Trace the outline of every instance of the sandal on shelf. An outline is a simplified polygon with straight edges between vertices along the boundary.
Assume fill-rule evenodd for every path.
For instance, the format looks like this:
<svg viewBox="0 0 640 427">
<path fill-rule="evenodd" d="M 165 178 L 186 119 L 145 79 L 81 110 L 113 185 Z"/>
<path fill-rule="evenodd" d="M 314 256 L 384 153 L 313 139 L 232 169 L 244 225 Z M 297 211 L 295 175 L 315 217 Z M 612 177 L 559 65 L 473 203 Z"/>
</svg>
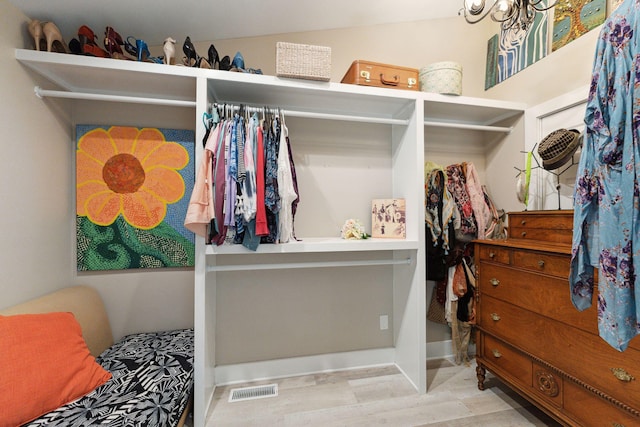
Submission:
<svg viewBox="0 0 640 427">
<path fill-rule="evenodd" d="M 71 52 L 75 54 L 92 56 L 106 58 L 110 58 L 111 56 L 108 52 L 102 49 L 97 45 L 96 40 L 97 38 L 94 32 L 87 26 L 83 25 L 78 30 L 78 39 L 72 39 L 69 43 L 69 48 Z"/>
<path fill-rule="evenodd" d="M 110 54 L 112 58 L 126 60 L 132 60 L 125 55 L 121 46 L 124 46 L 124 42 L 120 34 L 113 29 L 113 27 L 107 26 L 105 32 L 104 44 L 106 51 Z"/>
<path fill-rule="evenodd" d="M 138 39 L 132 36 L 128 36 L 124 44 L 125 49 L 128 53 L 136 58 L 140 62 L 163 63 L 163 59 L 161 58 L 151 56 L 147 44 L 144 40 Z"/>
<path fill-rule="evenodd" d="M 205 57 L 200 57 L 197 53 L 191 41 L 189 36 L 187 36 L 183 45 L 183 51 L 186 56 L 183 60 L 184 65 L 191 67 L 211 69 L 211 65 Z"/>
</svg>

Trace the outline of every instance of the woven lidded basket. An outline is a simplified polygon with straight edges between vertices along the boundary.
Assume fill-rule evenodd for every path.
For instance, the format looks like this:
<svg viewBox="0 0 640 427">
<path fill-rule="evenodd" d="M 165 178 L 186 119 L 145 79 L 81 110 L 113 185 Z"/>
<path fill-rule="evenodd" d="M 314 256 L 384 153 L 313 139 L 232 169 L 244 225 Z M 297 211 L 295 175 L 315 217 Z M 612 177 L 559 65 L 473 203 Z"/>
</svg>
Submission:
<svg viewBox="0 0 640 427">
<path fill-rule="evenodd" d="M 298 44 L 283 42 L 277 42 L 276 51 L 276 76 L 283 77 L 325 81 L 329 81 L 331 76 L 331 47 Z"/>
</svg>

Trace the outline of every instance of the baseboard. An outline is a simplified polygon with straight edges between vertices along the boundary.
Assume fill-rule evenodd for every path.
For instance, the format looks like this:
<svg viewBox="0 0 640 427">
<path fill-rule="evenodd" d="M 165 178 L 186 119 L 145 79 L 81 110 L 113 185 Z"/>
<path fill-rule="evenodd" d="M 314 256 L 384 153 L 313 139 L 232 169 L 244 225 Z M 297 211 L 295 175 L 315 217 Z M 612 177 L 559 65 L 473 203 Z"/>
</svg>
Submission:
<svg viewBox="0 0 640 427">
<path fill-rule="evenodd" d="M 219 366 L 215 368 L 215 377 L 217 386 L 253 381 L 274 379 L 286 377 L 353 369 L 394 365 L 395 348 L 385 348 L 383 349 L 376 349 L 336 353 L 263 361 Z"/>
<path fill-rule="evenodd" d="M 442 359 L 450 359 L 455 357 L 454 352 L 453 354 L 452 340 L 443 340 L 445 341 L 427 342 L 426 345 L 426 350 L 427 360 Z M 475 344 L 471 343 L 469 345 L 468 352 L 469 356 L 474 356 L 476 351 Z"/>
</svg>

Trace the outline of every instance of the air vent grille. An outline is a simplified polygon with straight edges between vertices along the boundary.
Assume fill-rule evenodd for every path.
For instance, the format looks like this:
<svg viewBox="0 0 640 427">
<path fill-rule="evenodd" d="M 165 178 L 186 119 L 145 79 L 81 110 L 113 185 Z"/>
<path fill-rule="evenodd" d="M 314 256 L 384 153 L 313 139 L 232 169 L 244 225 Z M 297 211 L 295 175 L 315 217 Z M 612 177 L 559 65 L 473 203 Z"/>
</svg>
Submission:
<svg viewBox="0 0 640 427">
<path fill-rule="evenodd" d="M 242 388 L 232 389 L 230 392 L 229 398 L 229 402 L 234 402 L 257 399 L 270 397 L 274 397 L 278 395 L 278 388 L 277 384 L 271 384 L 267 385 L 263 385 Z"/>
</svg>

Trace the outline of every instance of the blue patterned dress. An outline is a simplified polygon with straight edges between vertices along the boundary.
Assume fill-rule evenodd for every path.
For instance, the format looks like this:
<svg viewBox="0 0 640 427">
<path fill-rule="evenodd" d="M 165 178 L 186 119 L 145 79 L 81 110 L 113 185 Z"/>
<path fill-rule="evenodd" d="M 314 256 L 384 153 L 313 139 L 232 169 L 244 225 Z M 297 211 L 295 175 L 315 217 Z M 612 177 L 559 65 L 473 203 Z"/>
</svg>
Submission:
<svg viewBox="0 0 640 427">
<path fill-rule="evenodd" d="M 640 230 L 638 175 L 640 168 L 640 46 L 637 39 L 640 34 L 640 0 L 626 0 L 621 6 L 611 14 L 603 26 L 598 41 L 589 96 L 585 115 L 586 133 L 576 179 L 574 198 L 574 227 L 570 276 L 571 298 L 577 309 L 583 310 L 591 306 L 594 289 L 594 267 L 598 269 L 598 296 L 597 303 L 599 335 L 619 352 L 625 350 L 633 337 L 640 333 L 638 321 L 640 305 L 640 289 L 636 291 L 636 272 L 640 270 L 640 242 L 638 234 Z"/>
</svg>

